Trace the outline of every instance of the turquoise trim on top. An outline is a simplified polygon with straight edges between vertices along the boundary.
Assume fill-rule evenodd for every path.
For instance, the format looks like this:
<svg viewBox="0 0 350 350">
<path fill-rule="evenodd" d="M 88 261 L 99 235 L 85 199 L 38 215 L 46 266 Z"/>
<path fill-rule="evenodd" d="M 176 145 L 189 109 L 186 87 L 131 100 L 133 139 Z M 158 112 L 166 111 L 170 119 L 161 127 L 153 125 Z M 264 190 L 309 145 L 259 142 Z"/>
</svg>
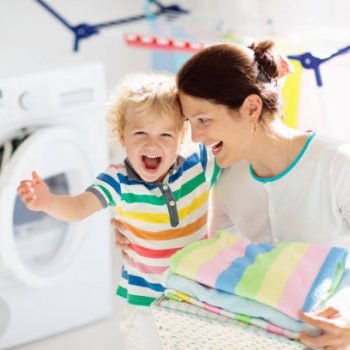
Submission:
<svg viewBox="0 0 350 350">
<path fill-rule="evenodd" d="M 273 177 L 263 178 L 258 176 L 254 174 L 253 169 L 251 163 L 249 166 L 250 173 L 253 178 L 258 181 L 264 183 L 276 181 L 283 177 L 284 176 L 292 170 L 302 157 L 304 154 L 311 141 L 314 137 L 316 135 L 315 132 L 311 132 L 309 136 L 302 149 L 296 158 L 284 171 L 277 175 Z"/>
</svg>

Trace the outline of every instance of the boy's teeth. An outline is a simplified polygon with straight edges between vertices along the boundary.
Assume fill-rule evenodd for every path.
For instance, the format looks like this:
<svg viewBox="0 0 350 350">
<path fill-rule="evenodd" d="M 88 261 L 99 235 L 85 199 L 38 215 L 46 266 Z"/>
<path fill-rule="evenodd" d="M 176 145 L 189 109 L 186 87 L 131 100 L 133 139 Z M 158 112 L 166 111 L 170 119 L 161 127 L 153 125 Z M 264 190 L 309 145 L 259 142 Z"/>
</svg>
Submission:
<svg viewBox="0 0 350 350">
<path fill-rule="evenodd" d="M 160 156 L 144 155 L 145 157 L 150 158 L 159 158 Z"/>
</svg>

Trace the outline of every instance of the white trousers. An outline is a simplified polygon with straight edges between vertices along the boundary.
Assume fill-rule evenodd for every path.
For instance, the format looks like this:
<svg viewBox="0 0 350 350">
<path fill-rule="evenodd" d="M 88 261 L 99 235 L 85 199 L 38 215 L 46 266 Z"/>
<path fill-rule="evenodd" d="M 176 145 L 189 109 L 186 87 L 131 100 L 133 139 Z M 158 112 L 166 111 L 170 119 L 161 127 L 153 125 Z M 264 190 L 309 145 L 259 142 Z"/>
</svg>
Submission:
<svg viewBox="0 0 350 350">
<path fill-rule="evenodd" d="M 160 339 L 156 325 L 152 315 L 150 307 L 137 306 L 126 304 L 123 312 L 123 316 L 120 325 L 121 333 L 124 339 L 124 350 L 162 350 Z"/>
</svg>

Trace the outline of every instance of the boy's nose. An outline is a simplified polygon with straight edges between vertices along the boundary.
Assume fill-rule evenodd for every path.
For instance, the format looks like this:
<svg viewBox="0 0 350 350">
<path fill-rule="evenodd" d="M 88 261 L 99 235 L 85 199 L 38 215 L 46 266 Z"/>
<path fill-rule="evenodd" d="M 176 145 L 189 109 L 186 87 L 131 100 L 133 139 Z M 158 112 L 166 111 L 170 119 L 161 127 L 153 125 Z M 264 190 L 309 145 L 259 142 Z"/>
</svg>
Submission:
<svg viewBox="0 0 350 350">
<path fill-rule="evenodd" d="M 155 148 L 159 146 L 159 143 L 157 139 L 155 138 L 148 138 L 146 142 L 145 146 L 149 148 Z"/>
</svg>

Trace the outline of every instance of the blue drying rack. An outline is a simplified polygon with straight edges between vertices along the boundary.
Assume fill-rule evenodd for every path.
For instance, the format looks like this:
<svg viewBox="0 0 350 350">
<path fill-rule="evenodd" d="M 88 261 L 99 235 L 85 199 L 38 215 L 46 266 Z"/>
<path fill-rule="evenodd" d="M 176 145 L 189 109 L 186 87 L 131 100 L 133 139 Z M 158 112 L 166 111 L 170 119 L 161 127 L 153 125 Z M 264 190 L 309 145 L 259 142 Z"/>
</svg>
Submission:
<svg viewBox="0 0 350 350">
<path fill-rule="evenodd" d="M 287 57 L 292 60 L 296 60 L 300 62 L 303 68 L 308 69 L 313 69 L 315 74 L 316 82 L 318 87 L 322 87 L 323 85 L 320 68 L 320 65 L 333 58 L 340 55 L 345 54 L 350 52 L 350 45 L 340 49 L 333 53 L 323 58 L 315 56 L 310 52 L 308 52 L 298 55 L 288 55 Z"/>
<path fill-rule="evenodd" d="M 175 4 L 167 6 L 162 5 L 159 1 L 154 0 L 150 1 L 152 3 L 156 5 L 158 9 L 152 14 L 148 13 L 123 18 L 116 20 L 106 22 L 92 25 L 87 23 L 81 23 L 77 25 L 72 25 L 61 15 L 44 1 L 42 0 L 34 0 L 43 7 L 73 33 L 74 37 L 74 42 L 73 51 L 76 52 L 79 50 L 79 44 L 81 40 L 86 39 L 94 35 L 98 34 L 101 29 L 112 26 L 124 24 L 150 18 L 150 16 L 155 17 L 163 15 L 167 16 L 170 20 L 184 14 L 188 14 L 189 11 L 180 7 L 180 6 Z"/>
<path fill-rule="evenodd" d="M 314 55 L 310 52 L 306 52 L 302 54 L 298 55 L 292 55 L 286 56 L 290 59 L 299 61 L 304 69 L 310 69 L 314 70 L 316 81 L 317 86 L 320 93 L 320 103 L 322 103 L 323 119 L 325 130 L 330 134 L 332 134 L 333 130 L 330 114 L 330 110 L 327 105 L 324 97 L 322 94 L 322 88 L 323 84 L 320 67 L 322 64 L 338 56 L 343 54 L 350 53 L 350 45 L 338 50 L 324 57 L 318 57 Z"/>
</svg>

